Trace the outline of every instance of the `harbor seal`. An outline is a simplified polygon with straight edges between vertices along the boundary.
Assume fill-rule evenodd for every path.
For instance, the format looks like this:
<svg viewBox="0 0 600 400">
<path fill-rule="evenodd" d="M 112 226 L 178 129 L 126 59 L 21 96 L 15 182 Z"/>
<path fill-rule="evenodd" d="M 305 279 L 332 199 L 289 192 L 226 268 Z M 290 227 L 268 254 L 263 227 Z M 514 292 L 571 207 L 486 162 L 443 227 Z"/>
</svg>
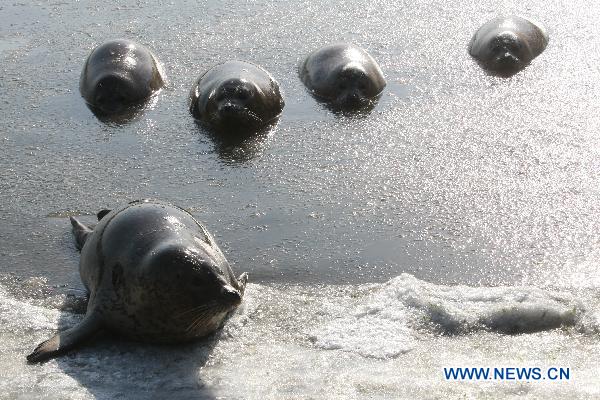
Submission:
<svg viewBox="0 0 600 400">
<path fill-rule="evenodd" d="M 26 359 L 30 362 L 37 362 L 57 356 L 79 345 L 96 333 L 104 329 L 134 340 L 157 343 L 170 343 L 188 341 L 208 335 L 220 327 L 226 316 L 241 303 L 247 279 L 245 273 L 236 278 L 223 254 L 208 231 L 190 214 L 181 208 L 156 200 L 133 201 L 120 209 L 98 213 L 99 222 L 93 230 L 71 217 L 71 221 L 77 245 L 81 249 L 80 274 L 89 296 L 86 314 L 81 323 L 60 333 L 39 345 Z"/>
<path fill-rule="evenodd" d="M 299 66 L 299 74 L 302 81 L 315 97 L 341 109 L 355 109 L 362 108 L 371 104 L 377 99 L 386 85 L 386 81 L 378 64 L 364 49 L 352 44 L 340 43 L 323 47 L 311 53 Z"/>
<path fill-rule="evenodd" d="M 479 28 L 472 38 L 469 45 L 469 53 L 486 69 L 496 74 L 509 76 L 521 70 L 536 57 L 543 52 L 547 45 L 549 40 L 546 30 L 539 24 L 521 16 L 496 17 Z"/>
<path fill-rule="evenodd" d="M 93 111 L 101 115 L 109 115 L 121 113 L 132 106 L 143 104 L 151 95 L 165 84 L 166 76 L 160 63 L 154 54 L 146 47 L 129 40 L 119 39 L 106 42 L 93 49 L 85 62 L 80 78 L 80 91 L 82 96 Z"/>
<path fill-rule="evenodd" d="M 211 128 L 221 132 L 239 134 L 255 132 L 276 121 L 283 109 L 285 103 L 277 81 L 265 70 L 261 67 L 247 62 L 234 60 L 225 62 L 215 66 L 206 72 L 197 80 L 190 93 L 190 111 L 194 117 Z"/>
</svg>

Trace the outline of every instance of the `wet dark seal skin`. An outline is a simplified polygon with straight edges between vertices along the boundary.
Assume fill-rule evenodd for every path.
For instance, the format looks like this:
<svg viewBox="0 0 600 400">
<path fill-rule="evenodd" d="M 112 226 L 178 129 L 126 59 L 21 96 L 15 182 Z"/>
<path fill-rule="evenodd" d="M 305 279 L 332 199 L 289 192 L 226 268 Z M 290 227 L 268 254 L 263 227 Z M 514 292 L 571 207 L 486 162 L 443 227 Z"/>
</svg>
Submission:
<svg viewBox="0 0 600 400">
<path fill-rule="evenodd" d="M 352 44 L 339 43 L 323 47 L 310 54 L 299 66 L 299 74 L 302 81 L 314 96 L 340 109 L 358 109 L 369 106 L 375 102 L 387 83 L 378 64 L 364 49 Z"/>
<path fill-rule="evenodd" d="M 138 106 L 142 104 L 155 92 L 165 84 L 166 78 L 162 67 L 154 54 L 146 47 L 129 40 L 119 39 L 106 42 L 94 48 L 88 57 L 83 68 L 80 79 L 80 93 L 95 114 L 110 115 L 121 113 L 133 106 Z"/>
<path fill-rule="evenodd" d="M 81 344 L 100 331 L 107 330 L 134 340 L 157 343 L 172 343 L 188 341 L 208 335 L 220 327 L 226 316 L 241 303 L 247 279 L 246 273 L 236 278 L 223 254 L 206 228 L 184 209 L 155 200 L 140 200 L 113 211 L 104 210 L 98 214 L 99 222 L 93 230 L 73 218 L 71 220 L 77 245 L 81 249 L 80 274 L 89 296 L 86 314 L 81 323 L 60 333 L 39 345 L 26 359 L 30 362 L 39 362 L 59 355 Z"/>
<path fill-rule="evenodd" d="M 230 133 L 248 133 L 255 132 L 275 122 L 281 113 L 285 104 L 277 81 L 265 70 L 259 66 L 243 61 L 227 61 L 210 69 L 197 80 L 190 93 L 190 111 L 194 117 L 216 131 Z"/>
<path fill-rule="evenodd" d="M 548 43 L 549 39 L 545 29 L 539 24 L 520 16 L 508 16 L 495 18 L 481 26 L 474 35 L 469 45 L 469 52 L 480 64 L 484 68 L 495 74 L 509 76 L 521 70 L 536 57 L 543 52 Z"/>
</svg>

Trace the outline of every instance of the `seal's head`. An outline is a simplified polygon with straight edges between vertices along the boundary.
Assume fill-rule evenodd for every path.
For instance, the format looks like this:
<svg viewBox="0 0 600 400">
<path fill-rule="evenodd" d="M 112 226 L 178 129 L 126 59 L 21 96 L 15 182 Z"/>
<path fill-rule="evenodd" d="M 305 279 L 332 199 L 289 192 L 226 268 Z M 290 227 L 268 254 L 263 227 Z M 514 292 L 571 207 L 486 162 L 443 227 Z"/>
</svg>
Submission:
<svg viewBox="0 0 600 400">
<path fill-rule="evenodd" d="M 253 129 L 264 125 L 265 107 L 262 94 L 259 88 L 252 82 L 246 79 L 240 78 L 231 78 L 224 81 L 213 90 L 209 96 L 209 100 L 206 105 L 206 112 L 212 125 L 224 128 L 247 127 Z"/>
<path fill-rule="evenodd" d="M 145 319 L 155 326 L 161 325 L 160 333 L 152 341 L 174 341 L 191 339 L 204 336 L 219 328 L 225 316 L 239 306 L 242 300 L 245 286 L 245 275 L 237 279 L 229 275 L 229 269 L 223 256 L 208 243 L 198 241 L 195 247 L 178 243 L 167 243 L 149 253 L 142 263 L 143 269 L 141 279 L 142 284 L 137 289 L 147 294 L 142 310 L 138 310 L 136 314 L 145 316 Z"/>
<path fill-rule="evenodd" d="M 369 108 L 374 105 L 386 84 L 381 70 L 376 62 L 363 48 L 350 44 L 341 43 L 326 46 L 311 53 L 304 61 L 299 70 L 300 77 L 316 98 L 326 103 L 331 109 L 350 110 Z"/>
<path fill-rule="evenodd" d="M 488 69 L 500 73 L 504 72 L 509 73 L 520 70 L 525 66 L 527 62 L 533 58 L 527 42 L 521 39 L 517 33 L 510 31 L 503 31 L 498 33 L 495 37 L 491 39 L 485 49 L 482 50 L 482 61 Z"/>
<path fill-rule="evenodd" d="M 518 16 L 511 16 L 492 19 L 478 29 L 471 40 L 469 47 L 469 52 L 485 69 L 494 74 L 502 76 L 509 76 L 521 70 L 543 51 L 548 43 L 548 36 L 544 28 L 528 19 Z"/>
<path fill-rule="evenodd" d="M 165 79 L 163 70 L 153 54 L 145 47 L 128 40 L 121 39 L 107 42 L 98 46 L 91 52 L 86 61 L 80 79 L 80 92 L 93 111 L 101 115 L 109 115 L 121 113 L 130 107 L 141 104 L 157 90 L 164 85 Z"/>
<path fill-rule="evenodd" d="M 342 66 L 338 69 L 337 76 L 333 81 L 334 85 L 332 88 L 333 102 L 337 107 L 351 109 L 364 107 L 371 103 L 379 95 L 380 91 L 376 84 L 365 69 L 360 63 L 353 62 Z"/>
<path fill-rule="evenodd" d="M 284 101 L 277 82 L 262 68 L 253 64 L 241 61 L 228 61 L 212 68 L 200 77 L 190 93 L 190 111 L 195 118 L 207 125 L 212 129 L 224 133 L 233 133 L 237 135 L 242 135 L 260 130 L 275 121 L 281 113 L 284 106 Z"/>
</svg>

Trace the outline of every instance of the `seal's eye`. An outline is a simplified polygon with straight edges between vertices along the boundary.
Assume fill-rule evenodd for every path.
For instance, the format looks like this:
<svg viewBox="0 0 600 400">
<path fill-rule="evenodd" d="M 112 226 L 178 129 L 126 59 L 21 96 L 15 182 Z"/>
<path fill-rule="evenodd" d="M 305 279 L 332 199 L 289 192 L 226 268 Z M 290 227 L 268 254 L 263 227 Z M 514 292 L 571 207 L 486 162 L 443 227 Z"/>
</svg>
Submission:
<svg viewBox="0 0 600 400">
<path fill-rule="evenodd" d="M 222 101 L 226 99 L 226 95 L 225 91 L 221 91 L 216 95 L 215 99 L 219 102 Z"/>
<path fill-rule="evenodd" d="M 247 89 L 243 88 L 243 89 L 238 90 L 236 94 L 237 94 L 237 98 L 240 100 L 246 100 L 250 98 L 250 93 Z"/>
</svg>

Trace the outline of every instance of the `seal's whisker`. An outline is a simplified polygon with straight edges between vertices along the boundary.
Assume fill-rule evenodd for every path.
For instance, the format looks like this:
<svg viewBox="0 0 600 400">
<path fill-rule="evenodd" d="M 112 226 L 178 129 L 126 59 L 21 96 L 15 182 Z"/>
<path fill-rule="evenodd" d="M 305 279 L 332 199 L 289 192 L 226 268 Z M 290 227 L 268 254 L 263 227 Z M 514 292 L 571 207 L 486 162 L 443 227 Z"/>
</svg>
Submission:
<svg viewBox="0 0 600 400">
<path fill-rule="evenodd" d="M 215 301 L 211 301 L 209 304 L 212 306 L 196 316 L 196 317 L 186 330 L 186 332 L 192 332 L 207 321 L 213 318 L 217 314 L 221 313 L 227 310 L 229 308 L 222 305 Z"/>
<path fill-rule="evenodd" d="M 203 311 L 211 307 L 210 304 L 202 304 L 204 305 L 197 306 L 183 311 L 174 315 L 175 318 L 179 318 L 184 316 L 187 315 Z"/>
<path fill-rule="evenodd" d="M 201 314 L 201 316 L 194 320 L 190 326 L 186 329 L 186 332 L 192 332 L 198 327 L 203 325 L 205 321 L 207 321 L 212 315 L 212 313 L 205 313 Z"/>
<path fill-rule="evenodd" d="M 174 315 L 175 318 L 179 318 L 188 315 L 196 313 L 201 313 L 217 306 L 218 304 L 219 303 L 215 300 L 211 300 L 211 301 L 205 303 L 198 306 L 187 309 L 181 312 Z"/>
<path fill-rule="evenodd" d="M 200 312 L 194 316 L 190 325 L 191 326 L 192 326 L 202 319 L 213 314 L 212 308 L 208 308 Z"/>
<path fill-rule="evenodd" d="M 252 119 L 253 119 L 258 122 L 262 122 L 263 119 L 258 116 L 257 114 L 250 110 L 247 110 L 247 115 Z"/>
</svg>

